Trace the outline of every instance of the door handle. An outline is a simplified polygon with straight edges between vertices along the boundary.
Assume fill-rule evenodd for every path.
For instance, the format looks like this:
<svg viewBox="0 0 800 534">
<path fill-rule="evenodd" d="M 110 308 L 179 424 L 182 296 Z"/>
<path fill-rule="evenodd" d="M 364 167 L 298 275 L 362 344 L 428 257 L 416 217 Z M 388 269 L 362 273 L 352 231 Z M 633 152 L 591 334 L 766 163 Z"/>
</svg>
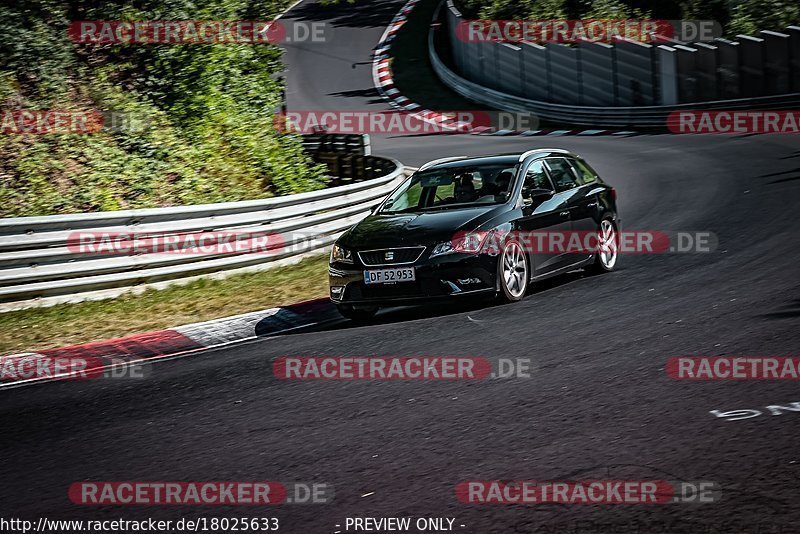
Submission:
<svg viewBox="0 0 800 534">
<path fill-rule="evenodd" d="M 559 213 L 559 216 L 564 217 L 568 217 L 569 215 L 569 211 L 563 211 Z"/>
<path fill-rule="evenodd" d="M 598 204 L 597 202 L 592 202 L 588 204 L 587 203 L 587 208 L 595 208 L 599 205 Z"/>
</svg>

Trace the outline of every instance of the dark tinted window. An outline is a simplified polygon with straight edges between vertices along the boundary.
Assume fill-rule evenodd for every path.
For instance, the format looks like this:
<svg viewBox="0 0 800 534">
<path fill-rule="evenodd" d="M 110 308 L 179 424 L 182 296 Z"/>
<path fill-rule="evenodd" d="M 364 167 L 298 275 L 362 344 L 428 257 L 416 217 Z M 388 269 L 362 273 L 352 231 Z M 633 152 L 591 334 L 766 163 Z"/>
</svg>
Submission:
<svg viewBox="0 0 800 534">
<path fill-rule="evenodd" d="M 570 161 L 578 178 L 579 185 L 584 185 L 590 183 L 598 182 L 598 176 L 594 170 L 583 161 L 579 159 L 570 160 Z"/>
<path fill-rule="evenodd" d="M 565 191 L 576 187 L 579 185 L 571 166 L 565 158 L 547 158 L 546 163 L 557 192 Z"/>
<path fill-rule="evenodd" d="M 462 207 L 474 204 L 494 204 L 506 201 L 516 172 L 516 168 L 501 164 L 466 165 L 437 167 L 416 173 L 397 189 L 387 200 L 380 212 L 420 211 L 430 209 L 445 209 Z"/>
<path fill-rule="evenodd" d="M 534 161 L 528 168 L 523 185 L 522 194 L 524 198 L 528 198 L 528 192 L 533 189 L 546 189 L 552 191 L 553 187 L 547 175 L 542 161 Z"/>
</svg>

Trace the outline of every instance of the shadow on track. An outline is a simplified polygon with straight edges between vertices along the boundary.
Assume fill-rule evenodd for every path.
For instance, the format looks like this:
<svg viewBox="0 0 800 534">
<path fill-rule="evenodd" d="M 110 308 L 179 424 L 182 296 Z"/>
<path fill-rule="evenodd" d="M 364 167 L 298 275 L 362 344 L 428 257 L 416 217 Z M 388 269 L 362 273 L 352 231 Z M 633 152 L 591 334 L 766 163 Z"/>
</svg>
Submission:
<svg viewBox="0 0 800 534">
<path fill-rule="evenodd" d="M 367 322 L 354 322 L 341 317 L 333 304 L 329 302 L 320 302 L 313 313 L 318 319 L 311 324 L 288 331 L 278 332 L 272 332 L 265 328 L 256 326 L 256 334 L 260 337 L 266 337 L 277 334 L 284 335 L 291 335 L 304 333 L 329 331 L 372 326 L 454 315 L 466 313 L 497 306 L 504 306 L 499 301 L 490 297 L 473 298 L 448 301 L 439 301 L 435 303 L 410 306 L 384 308 L 371 320 Z M 583 271 L 577 270 L 535 283 L 530 285 L 525 298 L 532 298 L 541 293 L 558 288 L 592 275 Z M 270 317 L 270 321 L 274 321 L 274 317 Z"/>
<path fill-rule="evenodd" d="M 796 299 L 792 302 L 784 305 L 784 309 L 762 315 L 761 317 L 773 319 L 780 319 L 793 318 L 800 317 L 800 299 Z"/>
</svg>

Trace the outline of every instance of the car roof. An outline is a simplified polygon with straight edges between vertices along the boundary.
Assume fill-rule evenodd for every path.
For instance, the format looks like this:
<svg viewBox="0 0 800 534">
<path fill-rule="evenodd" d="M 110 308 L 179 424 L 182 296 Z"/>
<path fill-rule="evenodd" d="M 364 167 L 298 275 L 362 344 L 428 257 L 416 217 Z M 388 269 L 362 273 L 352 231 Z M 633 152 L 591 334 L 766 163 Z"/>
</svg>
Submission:
<svg viewBox="0 0 800 534">
<path fill-rule="evenodd" d="M 421 166 L 419 170 L 425 170 L 431 168 L 444 168 L 461 167 L 467 165 L 506 165 L 513 166 L 530 156 L 542 156 L 558 154 L 559 155 L 574 156 L 574 154 L 562 149 L 549 148 L 533 149 L 523 153 L 518 152 L 480 156 L 458 156 L 440 159 L 431 161 Z"/>
</svg>

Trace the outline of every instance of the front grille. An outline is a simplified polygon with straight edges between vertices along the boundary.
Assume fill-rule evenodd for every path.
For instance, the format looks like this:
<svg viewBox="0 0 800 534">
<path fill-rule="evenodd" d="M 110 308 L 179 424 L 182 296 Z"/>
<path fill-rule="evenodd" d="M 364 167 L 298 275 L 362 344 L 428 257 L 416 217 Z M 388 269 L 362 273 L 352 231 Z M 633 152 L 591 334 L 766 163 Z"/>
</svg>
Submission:
<svg viewBox="0 0 800 534">
<path fill-rule="evenodd" d="M 358 252 L 359 257 L 362 263 L 367 266 L 390 265 L 413 263 L 420 258 L 425 249 L 424 245 L 416 247 L 410 247 L 364 251 Z"/>
<path fill-rule="evenodd" d="M 432 297 L 445 294 L 439 281 L 428 278 L 411 282 L 399 282 L 395 284 L 374 284 L 366 285 L 362 283 L 352 283 L 347 286 L 344 297 L 346 301 L 373 300 L 397 298 Z"/>
</svg>

